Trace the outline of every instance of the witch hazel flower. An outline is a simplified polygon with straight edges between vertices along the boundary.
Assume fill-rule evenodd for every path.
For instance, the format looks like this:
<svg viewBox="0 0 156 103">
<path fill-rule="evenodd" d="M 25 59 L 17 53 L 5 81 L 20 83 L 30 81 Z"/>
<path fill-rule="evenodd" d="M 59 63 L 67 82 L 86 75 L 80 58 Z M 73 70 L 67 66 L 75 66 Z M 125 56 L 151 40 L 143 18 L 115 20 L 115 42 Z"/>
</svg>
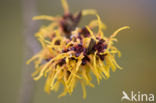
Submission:
<svg viewBox="0 0 156 103">
<path fill-rule="evenodd" d="M 35 65 L 35 71 L 33 75 L 34 80 L 38 80 L 42 77 L 47 78 L 45 85 L 45 90 L 48 94 L 52 91 L 58 91 L 61 84 L 64 86 L 64 90 L 58 97 L 65 96 L 67 93 L 71 95 L 78 82 L 81 84 L 83 92 L 83 98 L 86 98 L 86 86 L 95 87 L 92 81 L 92 77 L 95 76 L 99 85 L 102 79 L 108 79 L 110 76 L 110 70 L 114 71 L 121 68 L 117 63 L 115 59 L 116 55 L 121 56 L 120 51 L 114 46 L 114 42 L 117 41 L 116 36 L 120 31 L 125 29 L 129 29 L 129 27 L 125 26 L 117 30 L 109 37 L 105 37 L 103 32 L 106 27 L 98 15 L 94 11 L 90 10 L 79 12 L 77 16 L 73 16 L 73 14 L 70 14 L 68 8 L 66 1 L 62 0 L 63 5 L 65 13 L 63 17 L 56 18 L 56 17 L 43 16 L 35 17 L 35 19 L 41 19 L 52 20 L 53 23 L 46 27 L 41 29 L 36 35 L 38 39 L 42 46 L 42 50 L 28 61 L 27 64 L 34 61 Z M 83 28 L 76 26 L 80 20 L 81 15 L 86 15 L 89 14 L 95 14 L 98 19 L 91 21 L 89 25 L 82 27 Z M 57 27 L 50 26 L 57 23 Z M 93 29 L 98 28 L 97 32 Z"/>
</svg>

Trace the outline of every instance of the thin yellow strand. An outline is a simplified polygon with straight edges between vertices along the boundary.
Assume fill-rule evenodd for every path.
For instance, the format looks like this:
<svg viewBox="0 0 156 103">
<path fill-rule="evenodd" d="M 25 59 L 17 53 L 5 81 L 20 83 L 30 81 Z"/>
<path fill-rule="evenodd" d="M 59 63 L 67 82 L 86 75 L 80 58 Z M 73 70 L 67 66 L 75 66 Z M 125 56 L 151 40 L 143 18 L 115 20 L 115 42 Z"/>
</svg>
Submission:
<svg viewBox="0 0 156 103">
<path fill-rule="evenodd" d="M 111 38 L 115 37 L 119 32 L 125 29 L 130 29 L 130 27 L 129 26 L 125 26 L 123 27 L 122 27 L 115 31 L 110 37 Z"/>
<path fill-rule="evenodd" d="M 95 41 L 96 39 L 96 38 L 92 30 L 87 26 L 86 27 L 88 30 L 91 36 Z"/>
<path fill-rule="evenodd" d="M 39 15 L 41 16 L 36 16 L 31 19 L 36 20 L 45 20 L 54 21 L 58 20 L 58 16 L 57 18 L 55 17 L 44 15 Z"/>
<path fill-rule="evenodd" d="M 92 15 L 96 15 L 97 13 L 97 11 L 93 9 L 85 9 L 87 10 L 82 10 L 82 14 L 83 16 Z"/>
<path fill-rule="evenodd" d="M 64 9 L 64 13 L 67 14 L 69 13 L 69 9 L 68 4 L 66 0 L 61 0 L 63 9 Z"/>
</svg>

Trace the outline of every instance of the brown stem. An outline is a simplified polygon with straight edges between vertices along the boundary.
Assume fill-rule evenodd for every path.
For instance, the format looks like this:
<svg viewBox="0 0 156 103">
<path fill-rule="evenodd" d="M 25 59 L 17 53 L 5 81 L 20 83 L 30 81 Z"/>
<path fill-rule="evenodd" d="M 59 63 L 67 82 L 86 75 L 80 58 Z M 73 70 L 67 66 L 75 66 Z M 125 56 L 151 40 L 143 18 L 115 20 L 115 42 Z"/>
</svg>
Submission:
<svg viewBox="0 0 156 103">
<path fill-rule="evenodd" d="M 33 65 L 26 65 L 26 61 L 39 50 L 39 46 L 34 37 L 34 34 L 37 28 L 37 23 L 33 21 L 32 22 L 32 17 L 37 15 L 37 9 L 36 5 L 37 0 L 22 0 L 21 4 L 22 6 L 23 21 L 24 29 L 23 38 L 24 42 L 23 49 L 23 73 L 21 79 L 22 77 L 20 92 L 20 94 L 18 98 L 18 103 L 31 103 L 33 98 L 34 90 L 34 82 L 32 77 L 31 76 L 33 69 Z"/>
</svg>

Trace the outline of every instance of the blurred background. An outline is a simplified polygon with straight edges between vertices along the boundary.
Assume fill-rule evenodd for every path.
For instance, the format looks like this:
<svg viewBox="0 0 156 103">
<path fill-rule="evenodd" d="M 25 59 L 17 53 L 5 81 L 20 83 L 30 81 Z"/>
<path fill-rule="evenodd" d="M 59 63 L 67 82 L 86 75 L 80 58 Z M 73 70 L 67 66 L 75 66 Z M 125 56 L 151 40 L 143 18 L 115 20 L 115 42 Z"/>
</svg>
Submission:
<svg viewBox="0 0 156 103">
<path fill-rule="evenodd" d="M 129 95 L 132 90 L 136 92 L 139 91 L 142 93 L 152 93 L 156 95 L 156 44 L 156 0 L 68 0 L 71 12 L 89 8 L 96 9 L 107 26 L 107 30 L 105 32 L 106 35 L 110 35 L 117 29 L 123 26 L 128 25 L 132 29 L 121 31 L 117 37 L 119 41 L 116 45 L 122 53 L 122 57 L 116 61 L 125 69 L 121 70 L 117 70 L 115 73 L 111 72 L 111 77 L 107 80 L 103 80 L 99 86 L 94 80 L 96 87 L 94 88 L 87 87 L 87 98 L 84 100 L 82 97 L 82 90 L 79 84 L 71 96 L 68 95 L 60 99 L 57 98 L 58 93 L 53 92 L 49 95 L 43 91 L 45 79 L 42 79 L 35 83 L 34 92 L 32 100 L 32 103 L 97 103 L 120 103 L 122 95 L 122 90 L 125 90 Z M 23 5 L 21 0 L 0 0 L 0 82 L 0 103 L 15 103 L 18 101 L 22 80 L 23 68 L 24 48 L 24 40 L 23 33 L 25 29 L 23 19 Z M 47 15 L 53 15 L 62 14 L 63 11 L 60 0 L 37 0 L 37 5 L 38 15 L 44 14 Z M 96 19 L 93 15 L 92 17 L 86 16 L 81 21 L 80 25 L 84 25 L 89 23 L 89 20 Z M 123 101 L 123 103 L 127 103 L 127 101 Z M 36 22 L 35 20 L 30 22 Z M 33 55 L 31 54 L 29 58 Z"/>
</svg>

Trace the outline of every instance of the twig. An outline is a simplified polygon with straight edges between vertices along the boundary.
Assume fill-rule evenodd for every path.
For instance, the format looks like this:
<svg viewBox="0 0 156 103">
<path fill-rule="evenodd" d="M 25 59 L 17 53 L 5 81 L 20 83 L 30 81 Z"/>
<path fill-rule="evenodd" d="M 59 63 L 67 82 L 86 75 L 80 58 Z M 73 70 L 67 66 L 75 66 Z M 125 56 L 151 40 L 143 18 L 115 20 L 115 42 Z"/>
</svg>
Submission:
<svg viewBox="0 0 156 103">
<path fill-rule="evenodd" d="M 26 62 L 30 56 L 34 55 L 39 50 L 39 46 L 34 37 L 34 32 L 35 32 L 37 28 L 37 24 L 36 22 L 32 22 L 32 17 L 37 15 L 37 9 L 36 4 L 37 0 L 22 0 L 22 7 L 23 19 L 24 29 L 23 38 L 24 42 L 23 51 L 24 54 L 23 59 L 23 72 L 22 79 L 21 83 L 20 94 L 18 98 L 18 103 L 32 103 L 33 96 L 34 92 L 34 82 L 31 76 L 33 69 L 33 65 L 26 65 Z"/>
</svg>

